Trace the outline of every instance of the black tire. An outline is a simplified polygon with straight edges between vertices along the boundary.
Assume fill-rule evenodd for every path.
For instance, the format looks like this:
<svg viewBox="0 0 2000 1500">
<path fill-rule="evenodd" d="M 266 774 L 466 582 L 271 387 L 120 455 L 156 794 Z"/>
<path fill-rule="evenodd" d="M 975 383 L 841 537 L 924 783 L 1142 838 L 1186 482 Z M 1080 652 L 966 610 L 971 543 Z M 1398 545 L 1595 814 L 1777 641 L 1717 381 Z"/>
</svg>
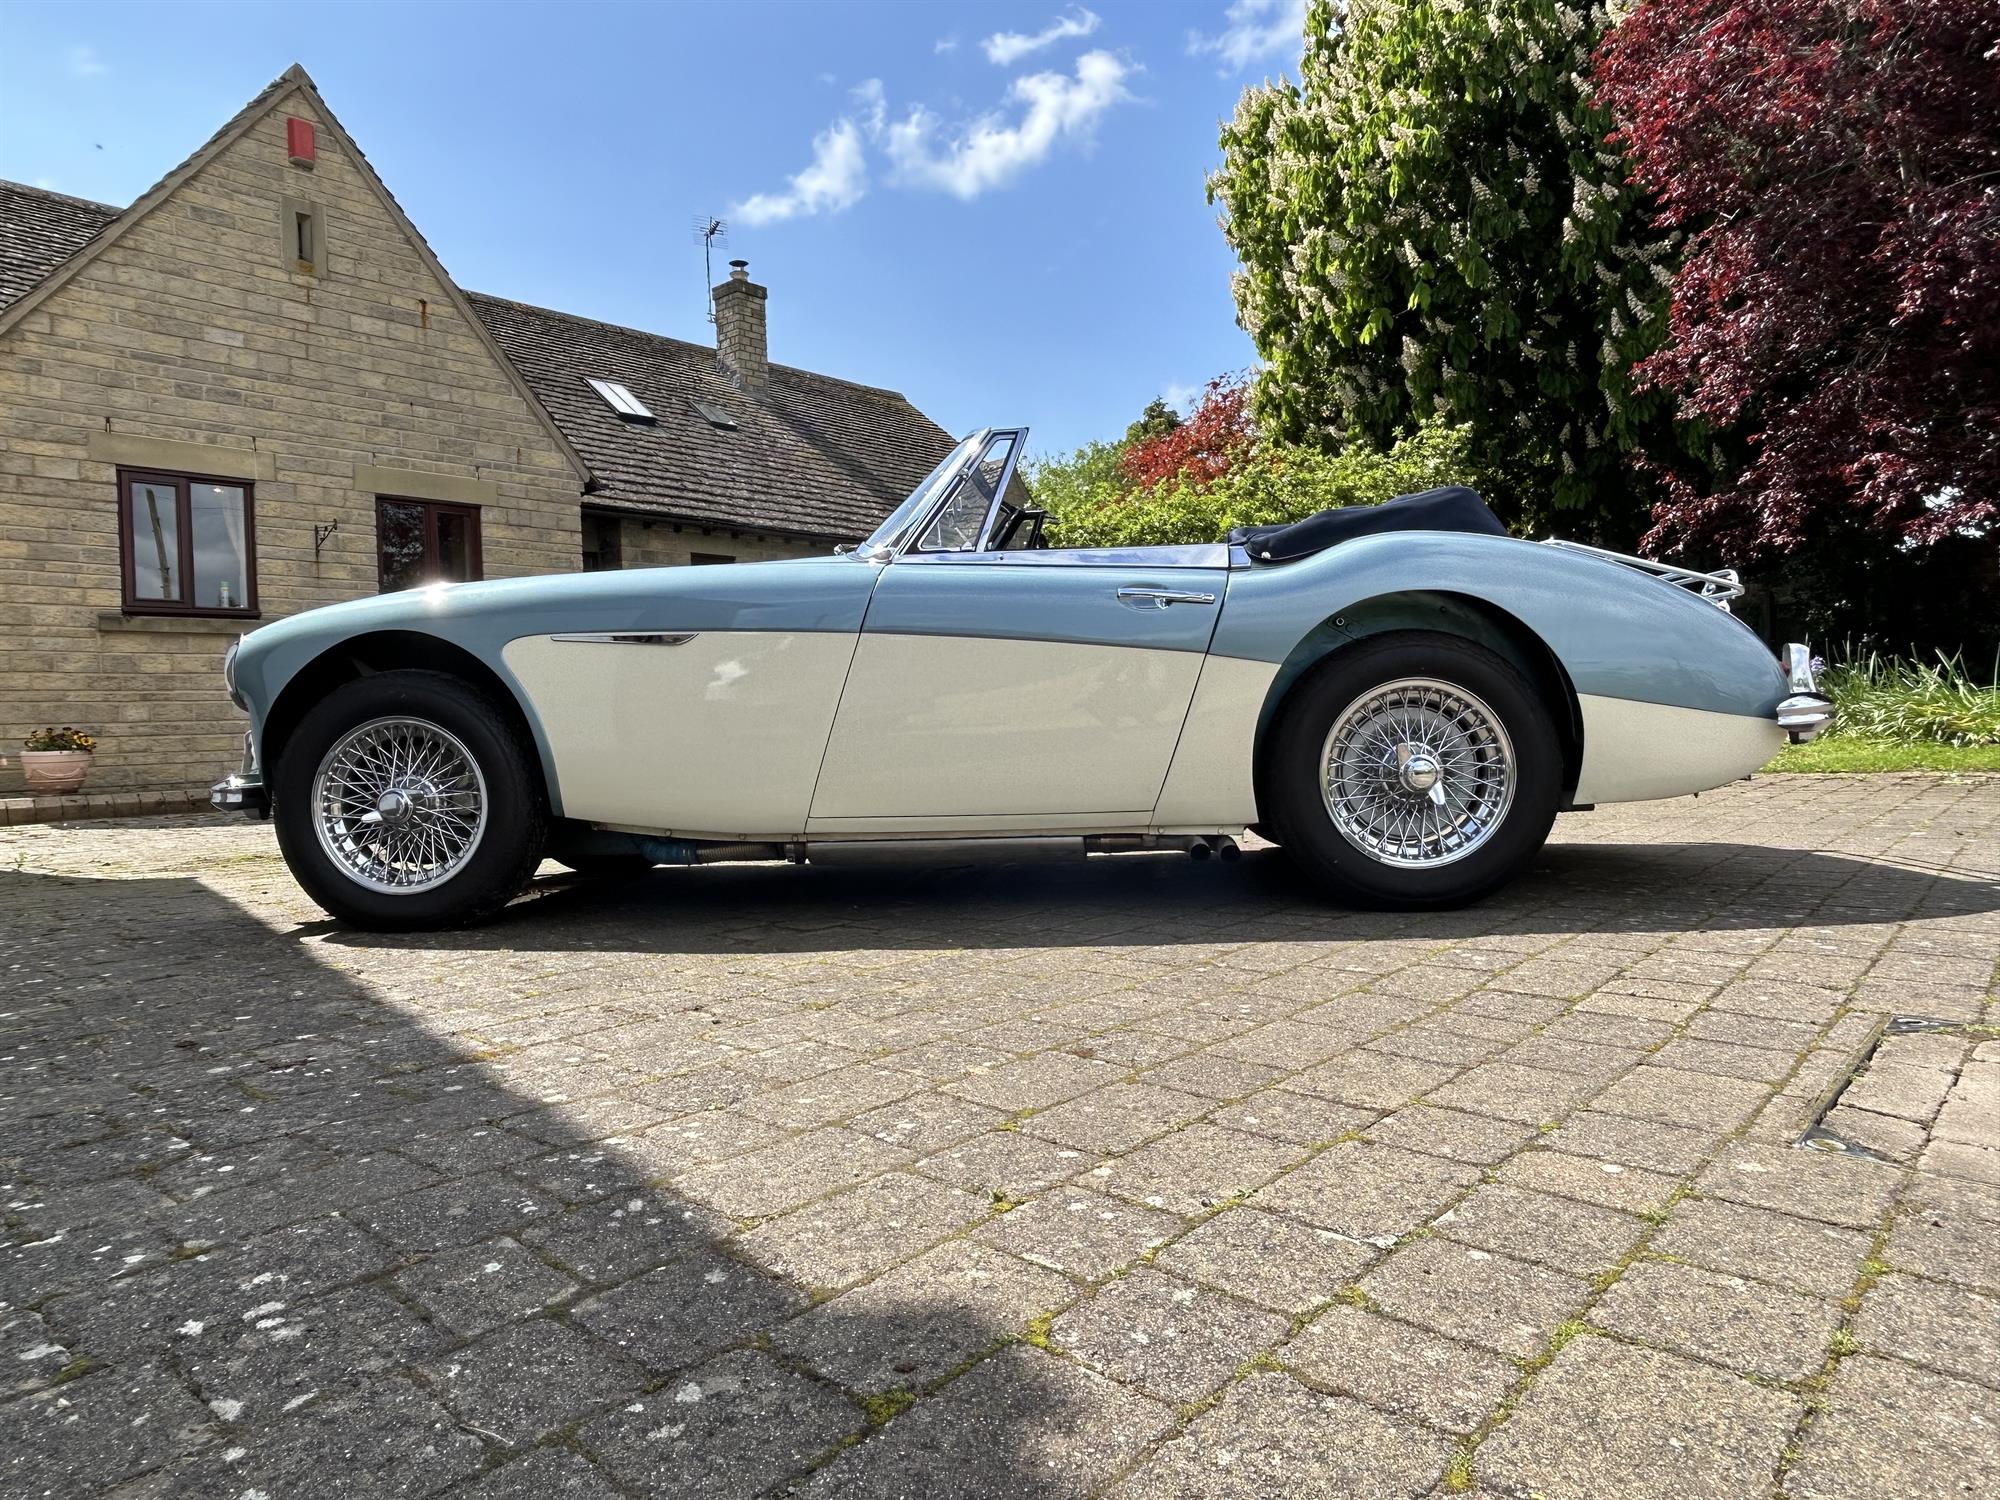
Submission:
<svg viewBox="0 0 2000 1500">
<path fill-rule="evenodd" d="M 1373 636 L 1334 654 L 1301 681 L 1275 720 L 1266 784 L 1267 814 L 1283 850 L 1309 877 L 1339 899 L 1362 905 L 1424 910 L 1465 904 L 1489 893 L 1515 875 L 1544 844 L 1558 807 L 1563 767 L 1561 747 L 1548 709 L 1524 675 L 1494 652 L 1460 636 L 1412 631 Z M 1511 745 L 1515 770 L 1514 794 L 1492 830 L 1467 853 L 1437 864 L 1417 866 L 1390 863 L 1367 852 L 1337 826 L 1322 790 L 1323 761 L 1332 729 L 1348 709 L 1379 689 L 1406 679 L 1429 679 L 1468 693 L 1493 712 Z"/>
<path fill-rule="evenodd" d="M 356 927 L 384 931 L 434 929 L 474 923 L 498 911 L 523 888 L 541 860 L 549 819 L 540 770 L 509 718 L 486 695 L 457 677 L 433 671 L 399 669 L 344 683 L 307 712 L 286 743 L 274 773 L 274 823 L 284 859 L 306 893 L 333 916 Z M 322 846 L 315 823 L 314 782 L 323 760 L 344 735 L 374 719 L 399 717 L 425 721 L 455 737 L 471 757 L 485 783 L 486 822 L 477 845 L 459 868 L 433 887 L 403 892 L 376 890 L 348 873 Z"/>
</svg>

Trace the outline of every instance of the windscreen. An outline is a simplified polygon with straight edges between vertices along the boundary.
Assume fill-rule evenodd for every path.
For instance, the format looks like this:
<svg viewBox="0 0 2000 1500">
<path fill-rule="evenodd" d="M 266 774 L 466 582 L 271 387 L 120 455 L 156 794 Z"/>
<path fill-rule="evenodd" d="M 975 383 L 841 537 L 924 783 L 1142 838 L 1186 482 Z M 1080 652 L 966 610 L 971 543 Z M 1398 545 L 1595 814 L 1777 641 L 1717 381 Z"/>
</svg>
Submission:
<svg viewBox="0 0 2000 1500">
<path fill-rule="evenodd" d="M 983 438 L 983 433 L 966 437 L 915 487 L 911 493 L 884 521 L 858 551 L 864 558 L 880 551 L 893 551 L 904 532 L 917 522 L 935 497 L 938 486 L 946 481 L 977 449 Z"/>
</svg>

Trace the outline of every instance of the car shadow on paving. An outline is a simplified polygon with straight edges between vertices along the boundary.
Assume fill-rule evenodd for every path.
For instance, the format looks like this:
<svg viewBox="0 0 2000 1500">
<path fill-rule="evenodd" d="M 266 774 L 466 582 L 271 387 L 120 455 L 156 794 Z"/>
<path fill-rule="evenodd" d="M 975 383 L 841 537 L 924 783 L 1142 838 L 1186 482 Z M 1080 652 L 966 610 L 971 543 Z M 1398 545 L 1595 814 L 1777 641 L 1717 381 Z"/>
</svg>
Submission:
<svg viewBox="0 0 2000 1500">
<path fill-rule="evenodd" d="M 1808 921 L 1817 926 L 1870 925 L 1914 914 L 1947 919 L 2000 911 L 2000 875 L 1885 863 L 1830 852 L 1702 843 L 1550 845 L 1529 874 L 1473 908 L 1411 914 L 1336 908 L 1311 888 L 1277 849 L 1261 849 L 1228 863 L 1149 854 L 997 867 L 844 869 L 770 864 L 667 868 L 611 881 L 549 876 L 494 922 L 437 937 L 361 932 L 326 921 L 302 930 L 335 946 L 396 949 L 431 941 L 455 949 L 534 953 L 616 948 L 659 955 L 812 954 L 863 940 L 905 950 L 1148 948 L 1309 938 L 1320 943 L 1420 935 L 1428 940 L 1589 931 L 1762 930 Z"/>
<path fill-rule="evenodd" d="M 870 1438 L 918 1392 L 1006 1343 L 1019 1308 L 1059 1307 L 1077 1295 L 1063 1279 L 993 1252 L 939 1257 L 888 1297 L 841 1299 L 813 1315 L 813 1292 L 729 1253 L 727 1218 L 655 1186 L 671 1137 L 643 1161 L 560 1106 L 508 1091 L 474 1058 L 190 879 L 90 881 L 1 873 L 0 1176 L 6 1201 L 0 1284 L 0 1494 L 15 1495 L 528 1497 L 752 1495 L 799 1476 L 805 1493 L 1059 1495 L 1115 1470 L 1172 1420 L 1169 1408 L 1019 1343 Z"/>
</svg>

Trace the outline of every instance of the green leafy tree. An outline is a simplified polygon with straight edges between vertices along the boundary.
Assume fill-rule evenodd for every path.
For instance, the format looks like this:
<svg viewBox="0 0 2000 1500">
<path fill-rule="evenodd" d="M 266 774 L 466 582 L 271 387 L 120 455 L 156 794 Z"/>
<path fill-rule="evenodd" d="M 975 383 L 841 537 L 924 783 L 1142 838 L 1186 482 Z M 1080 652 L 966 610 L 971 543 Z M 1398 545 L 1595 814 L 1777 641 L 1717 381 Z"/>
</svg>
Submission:
<svg viewBox="0 0 2000 1500">
<path fill-rule="evenodd" d="M 1068 455 L 1028 460 L 1024 465 L 1027 482 L 1036 505 L 1049 511 L 1052 517 L 1121 498 L 1131 487 L 1121 465 L 1128 445 L 1122 441 L 1091 441 Z"/>
<path fill-rule="evenodd" d="M 1469 426 L 1484 470 L 1498 477 L 1497 505 L 1514 525 L 1628 542 L 1642 529 L 1648 497 L 1621 460 L 1625 450 L 1671 440 L 1661 397 L 1633 393 L 1629 368 L 1660 342 L 1671 238 L 1653 229 L 1585 76 L 1606 12 L 1542 0 L 1312 0 L 1300 81 L 1250 88 L 1222 133 L 1223 164 L 1208 183 L 1242 267 L 1234 282 L 1239 318 L 1264 360 L 1252 398 L 1260 428 L 1273 440 L 1331 446 L 1353 438 L 1383 446 L 1429 417 Z"/>
<path fill-rule="evenodd" d="M 1181 426 L 1181 416 L 1162 396 L 1155 396 L 1146 406 L 1138 419 L 1128 426 L 1124 439 L 1128 445 L 1145 443 L 1171 433 Z"/>
</svg>

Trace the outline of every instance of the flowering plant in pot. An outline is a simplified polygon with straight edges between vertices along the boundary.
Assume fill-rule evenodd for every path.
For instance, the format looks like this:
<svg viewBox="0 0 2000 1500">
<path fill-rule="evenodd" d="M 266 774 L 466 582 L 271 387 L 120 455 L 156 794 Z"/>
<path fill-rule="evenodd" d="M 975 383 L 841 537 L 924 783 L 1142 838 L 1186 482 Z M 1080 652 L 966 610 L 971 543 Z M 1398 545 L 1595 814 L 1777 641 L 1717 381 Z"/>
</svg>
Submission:
<svg viewBox="0 0 2000 1500">
<path fill-rule="evenodd" d="M 22 768 L 29 791 L 45 794 L 64 794 L 78 791 L 86 779 L 97 743 L 94 736 L 71 727 L 51 728 L 33 730 L 23 741 Z"/>
</svg>

